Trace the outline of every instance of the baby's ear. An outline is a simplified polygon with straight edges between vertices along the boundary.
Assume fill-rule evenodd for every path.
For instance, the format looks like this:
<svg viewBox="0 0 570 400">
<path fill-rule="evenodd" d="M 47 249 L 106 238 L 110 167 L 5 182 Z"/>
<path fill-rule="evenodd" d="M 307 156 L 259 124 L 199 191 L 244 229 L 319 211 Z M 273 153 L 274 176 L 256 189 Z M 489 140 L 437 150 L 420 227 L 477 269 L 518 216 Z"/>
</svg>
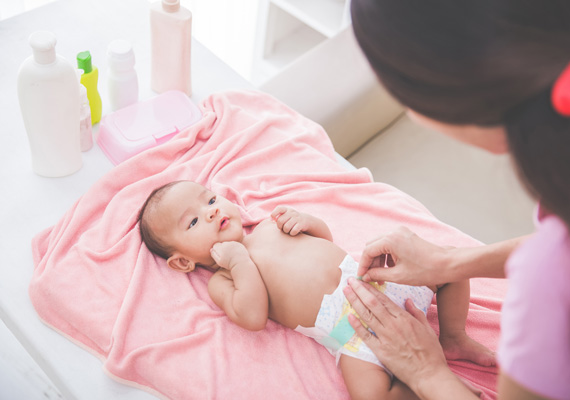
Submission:
<svg viewBox="0 0 570 400">
<path fill-rule="evenodd" d="M 167 263 L 170 268 L 180 272 L 188 273 L 193 271 L 196 266 L 194 262 L 186 258 L 179 253 L 176 253 L 167 259 Z"/>
</svg>

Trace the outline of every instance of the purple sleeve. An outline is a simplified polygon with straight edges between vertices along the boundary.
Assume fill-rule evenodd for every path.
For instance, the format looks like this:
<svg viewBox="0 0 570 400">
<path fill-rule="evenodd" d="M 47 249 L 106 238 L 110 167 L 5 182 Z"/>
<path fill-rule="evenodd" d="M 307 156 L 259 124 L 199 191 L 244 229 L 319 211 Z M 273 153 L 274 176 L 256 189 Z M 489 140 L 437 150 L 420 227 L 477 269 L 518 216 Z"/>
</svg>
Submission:
<svg viewBox="0 0 570 400">
<path fill-rule="evenodd" d="M 501 327 L 501 337 L 498 353 L 498 358 L 502 371 L 522 386 L 541 395 L 557 399 L 567 398 L 570 393 L 570 241 L 567 228 L 561 220 L 553 216 L 549 216 L 542 221 L 536 234 L 515 251 L 507 263 L 507 273 L 509 280 L 509 289 L 502 308 Z"/>
</svg>

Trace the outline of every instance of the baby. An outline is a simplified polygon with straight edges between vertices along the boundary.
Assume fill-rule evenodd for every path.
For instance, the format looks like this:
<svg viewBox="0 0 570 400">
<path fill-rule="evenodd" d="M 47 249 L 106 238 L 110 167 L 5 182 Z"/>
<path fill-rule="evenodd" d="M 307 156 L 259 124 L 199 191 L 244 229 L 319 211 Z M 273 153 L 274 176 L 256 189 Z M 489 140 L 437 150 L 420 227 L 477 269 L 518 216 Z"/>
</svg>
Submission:
<svg viewBox="0 0 570 400">
<path fill-rule="evenodd" d="M 323 221 L 315 217 L 284 206 L 275 207 L 270 218 L 259 223 L 250 235 L 244 236 L 240 213 L 236 205 L 196 183 L 178 180 L 153 191 L 140 211 L 139 217 L 141 237 L 151 251 L 166 259 L 169 268 L 186 273 L 202 267 L 215 272 L 208 283 L 208 291 L 213 301 L 222 308 L 233 322 L 248 330 L 264 330 L 268 318 L 307 335 L 324 345 L 337 359 L 352 399 L 391 398 L 415 398 L 414 394 L 398 380 L 392 381 L 390 373 L 385 370 L 369 348 L 359 339 L 343 317 L 351 310 L 342 292 L 350 276 L 355 276 L 358 265 L 346 252 L 332 242 L 331 232 Z M 406 298 L 411 297 L 419 308 L 426 312 L 436 291 L 440 329 L 440 341 L 448 358 L 470 360 L 483 365 L 494 365 L 494 354 L 488 349 L 466 336 L 465 329 L 469 298 L 469 282 L 465 281 L 445 285 L 439 288 L 415 287 L 387 283 L 377 287 L 402 306 Z"/>
</svg>

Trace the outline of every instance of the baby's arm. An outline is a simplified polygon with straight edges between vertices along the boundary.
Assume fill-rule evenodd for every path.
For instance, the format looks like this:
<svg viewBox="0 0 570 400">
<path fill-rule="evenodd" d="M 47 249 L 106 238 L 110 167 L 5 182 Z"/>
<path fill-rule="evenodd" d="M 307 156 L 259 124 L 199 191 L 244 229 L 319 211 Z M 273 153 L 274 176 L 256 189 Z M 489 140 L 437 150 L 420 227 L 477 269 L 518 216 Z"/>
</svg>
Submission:
<svg viewBox="0 0 570 400">
<path fill-rule="evenodd" d="M 211 298 L 219 307 L 223 309 L 231 320 L 238 325 L 246 329 L 255 331 L 264 329 L 268 318 L 268 296 L 266 288 L 257 267 L 252 261 L 246 248 L 240 242 L 223 242 L 214 244 L 211 253 L 213 258 L 221 269 L 213 275 L 208 284 L 208 290 Z"/>
<path fill-rule="evenodd" d="M 279 229 L 293 237 L 302 232 L 310 235 L 332 241 L 332 235 L 326 223 L 320 219 L 314 216 L 305 213 L 301 213 L 292 208 L 284 206 L 277 206 L 271 214 L 272 219 L 275 221 Z"/>
</svg>

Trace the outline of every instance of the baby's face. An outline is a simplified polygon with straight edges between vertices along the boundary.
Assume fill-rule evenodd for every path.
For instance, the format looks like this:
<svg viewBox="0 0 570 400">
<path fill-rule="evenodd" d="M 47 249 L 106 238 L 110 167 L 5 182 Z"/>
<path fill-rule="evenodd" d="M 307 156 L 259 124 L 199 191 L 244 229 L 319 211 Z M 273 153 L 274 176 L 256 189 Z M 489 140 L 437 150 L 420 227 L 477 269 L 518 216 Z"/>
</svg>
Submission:
<svg viewBox="0 0 570 400">
<path fill-rule="evenodd" d="M 153 214 L 152 228 L 162 239 L 183 256 L 197 264 L 208 267 L 215 264 L 210 254 L 210 250 L 215 243 L 227 241 L 241 241 L 243 237 L 243 232 L 240 213 L 238 207 L 223 197 L 219 196 L 200 185 L 192 182 L 183 181 L 170 188 L 159 201 Z"/>
</svg>

